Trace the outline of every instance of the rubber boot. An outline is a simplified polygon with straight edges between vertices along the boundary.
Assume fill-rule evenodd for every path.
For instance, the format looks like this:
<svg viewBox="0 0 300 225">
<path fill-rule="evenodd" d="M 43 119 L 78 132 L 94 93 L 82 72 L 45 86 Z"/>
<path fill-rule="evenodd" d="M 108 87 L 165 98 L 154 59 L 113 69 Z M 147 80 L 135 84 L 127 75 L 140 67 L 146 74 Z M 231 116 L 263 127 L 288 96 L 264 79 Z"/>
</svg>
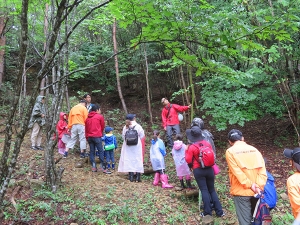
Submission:
<svg viewBox="0 0 300 225">
<path fill-rule="evenodd" d="M 136 173 L 136 182 L 141 182 L 141 177 L 140 179 L 141 174 L 140 173 Z"/>
<path fill-rule="evenodd" d="M 194 189 L 197 188 L 191 185 L 191 180 L 189 179 L 190 180 L 186 180 L 187 188 L 192 189 Z"/>
<path fill-rule="evenodd" d="M 185 187 L 183 179 L 180 179 L 180 183 L 182 188 L 185 189 L 187 187 Z"/>
<path fill-rule="evenodd" d="M 162 188 L 173 188 L 173 185 L 172 187 L 169 183 L 168 185 L 168 176 L 165 174 L 161 174 L 160 176 L 160 180 L 162 184 Z"/>
<path fill-rule="evenodd" d="M 156 186 L 157 186 L 160 180 L 160 173 L 156 172 L 154 176 L 154 178 L 153 185 Z"/>
<path fill-rule="evenodd" d="M 133 181 L 133 172 L 129 172 L 129 179 L 132 183 Z"/>
</svg>

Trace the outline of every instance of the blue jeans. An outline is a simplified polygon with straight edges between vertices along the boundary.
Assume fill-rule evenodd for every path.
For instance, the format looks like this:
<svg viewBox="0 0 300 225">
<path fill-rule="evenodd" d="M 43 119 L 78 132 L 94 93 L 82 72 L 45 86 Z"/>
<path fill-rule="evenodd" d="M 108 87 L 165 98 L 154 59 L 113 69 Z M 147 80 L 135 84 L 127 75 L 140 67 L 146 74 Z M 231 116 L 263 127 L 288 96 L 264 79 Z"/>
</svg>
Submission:
<svg viewBox="0 0 300 225">
<path fill-rule="evenodd" d="M 90 137 L 89 136 L 88 141 L 90 148 L 90 161 L 93 167 L 96 167 L 95 159 L 95 155 L 96 147 L 99 153 L 100 165 L 103 167 L 105 167 L 104 162 L 104 156 L 102 142 L 102 138 L 100 137 Z"/>
<path fill-rule="evenodd" d="M 176 134 L 180 134 L 180 128 L 179 124 L 175 124 L 177 125 L 167 125 L 166 127 L 166 131 L 168 143 L 168 146 L 171 148 L 173 148 L 174 143 L 173 140 L 173 136 L 174 132 L 176 136 Z"/>
<path fill-rule="evenodd" d="M 104 151 L 104 156 L 105 154 L 107 165 L 108 163 L 108 168 L 110 168 L 110 161 L 113 165 L 115 163 L 114 154 L 114 150 L 106 150 L 108 151 Z"/>
<path fill-rule="evenodd" d="M 204 215 L 212 215 L 212 210 L 210 202 L 211 200 L 214 205 L 216 213 L 220 217 L 223 213 L 222 207 L 214 187 L 214 182 L 215 176 L 212 168 L 210 167 L 208 168 L 197 168 L 193 170 L 194 176 L 201 192 L 204 205 Z"/>
</svg>

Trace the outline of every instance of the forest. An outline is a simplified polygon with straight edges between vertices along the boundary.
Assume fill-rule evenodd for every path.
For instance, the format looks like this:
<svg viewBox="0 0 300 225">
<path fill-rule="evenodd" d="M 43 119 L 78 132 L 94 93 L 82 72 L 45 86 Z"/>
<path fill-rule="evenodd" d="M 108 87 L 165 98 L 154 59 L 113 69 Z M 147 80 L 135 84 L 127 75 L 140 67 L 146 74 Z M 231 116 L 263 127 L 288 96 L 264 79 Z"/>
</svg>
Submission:
<svg viewBox="0 0 300 225">
<path fill-rule="evenodd" d="M 277 183 L 280 202 L 273 216 L 274 224 L 290 224 L 293 219 L 288 201 L 284 198 L 286 177 L 293 173 L 282 156 L 283 147 L 300 146 L 300 99 L 299 4 L 300 0 L 270 0 L 266 1 L 244 0 L 221 1 L 191 0 L 87 0 L 2 0 L 0 4 L 0 199 L 0 224 L 132 224 L 200 224 L 199 207 L 196 199 L 151 187 L 151 175 L 142 175 L 143 182 L 137 192 L 126 181 L 122 175 L 115 174 L 109 177 L 91 175 L 88 165 L 74 173 L 74 165 L 78 162 L 75 149 L 72 160 L 65 162 L 57 155 L 57 140 L 53 138 L 60 111 L 68 112 L 87 93 L 91 94 L 93 102 L 99 103 L 108 124 L 114 126 L 119 140 L 126 113 L 136 113 L 138 121 L 144 126 L 148 143 L 153 129 L 161 129 L 161 98 L 166 97 L 173 103 L 193 106 L 184 115 L 184 120 L 181 124 L 182 131 L 189 127 L 194 117 L 201 117 L 214 135 L 217 149 L 221 152 L 225 152 L 227 144 L 225 136 L 230 128 L 238 127 L 250 136 L 248 141 L 272 159 L 274 173 L 279 174 Z M 29 120 L 37 95 L 46 95 L 46 122 L 43 139 L 44 152 L 29 152 Z M 215 220 L 214 224 L 235 224 L 234 205 L 229 194 L 226 161 L 219 153 L 222 174 L 215 179 L 223 207 L 227 209 L 228 218 Z M 43 187 L 35 188 L 20 183 L 30 183 L 35 178 L 43 179 Z M 99 183 L 98 195 L 85 186 Z M 176 183 L 176 173 L 170 175 L 171 183 Z M 81 198 L 76 197 L 75 191 L 82 192 Z M 74 185 L 72 179 L 78 179 L 78 185 Z M 102 183 L 115 181 L 108 186 Z M 174 167 L 169 156 L 170 168 Z M 122 188 L 128 190 L 124 194 Z M 114 199 L 115 194 L 120 200 Z"/>
</svg>

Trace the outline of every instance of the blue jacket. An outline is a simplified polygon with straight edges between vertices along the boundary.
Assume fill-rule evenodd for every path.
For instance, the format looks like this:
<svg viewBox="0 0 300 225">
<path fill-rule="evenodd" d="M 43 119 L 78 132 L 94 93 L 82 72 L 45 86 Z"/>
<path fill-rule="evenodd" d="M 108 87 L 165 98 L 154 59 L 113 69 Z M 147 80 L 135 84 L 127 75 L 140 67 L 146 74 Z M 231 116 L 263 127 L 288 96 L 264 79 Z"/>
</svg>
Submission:
<svg viewBox="0 0 300 225">
<path fill-rule="evenodd" d="M 106 135 L 102 137 L 103 142 L 104 140 L 104 145 L 108 145 L 113 144 L 115 145 L 115 149 L 117 149 L 117 140 L 115 135 L 111 134 L 106 134 Z"/>
</svg>

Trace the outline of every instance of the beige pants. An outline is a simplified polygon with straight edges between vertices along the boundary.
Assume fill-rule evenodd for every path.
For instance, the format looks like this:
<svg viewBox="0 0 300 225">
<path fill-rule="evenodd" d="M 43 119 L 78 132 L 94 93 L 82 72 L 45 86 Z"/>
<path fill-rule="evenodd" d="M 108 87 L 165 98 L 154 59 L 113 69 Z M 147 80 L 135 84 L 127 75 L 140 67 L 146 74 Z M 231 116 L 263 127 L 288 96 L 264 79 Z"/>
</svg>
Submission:
<svg viewBox="0 0 300 225">
<path fill-rule="evenodd" d="M 42 134 L 42 128 L 38 123 L 34 123 L 32 130 L 31 139 L 32 146 L 41 146 Z"/>
</svg>

